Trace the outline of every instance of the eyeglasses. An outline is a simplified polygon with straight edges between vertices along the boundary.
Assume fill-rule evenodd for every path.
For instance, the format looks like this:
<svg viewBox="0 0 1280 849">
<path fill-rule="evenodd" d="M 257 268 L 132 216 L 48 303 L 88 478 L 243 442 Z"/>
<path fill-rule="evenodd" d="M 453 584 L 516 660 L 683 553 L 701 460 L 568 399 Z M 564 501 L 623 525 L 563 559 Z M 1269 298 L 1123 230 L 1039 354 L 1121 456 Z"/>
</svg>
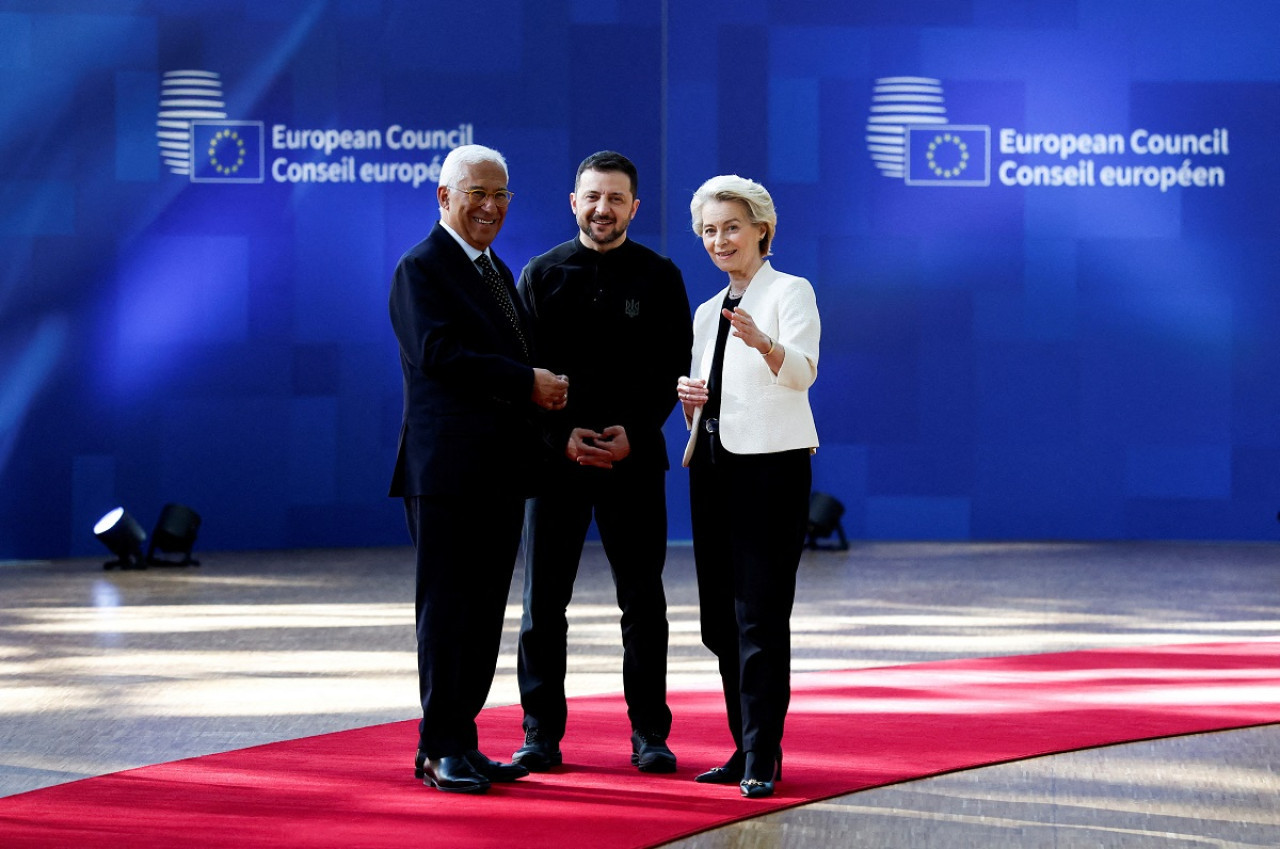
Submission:
<svg viewBox="0 0 1280 849">
<path fill-rule="evenodd" d="M 467 195 L 474 204 L 481 205 L 491 196 L 498 207 L 507 207 L 514 193 L 504 189 L 490 193 L 480 189 L 464 189 L 454 186 L 450 186 L 453 190 L 461 192 Z"/>
</svg>

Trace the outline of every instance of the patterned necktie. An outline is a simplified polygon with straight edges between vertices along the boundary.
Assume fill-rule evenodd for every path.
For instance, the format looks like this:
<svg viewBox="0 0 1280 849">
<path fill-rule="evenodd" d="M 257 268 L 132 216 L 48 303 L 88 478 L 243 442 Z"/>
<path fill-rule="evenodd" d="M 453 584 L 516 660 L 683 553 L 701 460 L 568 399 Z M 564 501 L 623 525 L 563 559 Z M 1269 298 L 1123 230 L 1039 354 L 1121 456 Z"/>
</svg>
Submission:
<svg viewBox="0 0 1280 849">
<path fill-rule="evenodd" d="M 529 348 L 512 300 L 499 274 L 487 255 L 481 254 L 476 261 L 481 271 L 484 280 L 493 296 L 507 317 L 518 335 L 526 360 L 529 355 Z"/>
</svg>

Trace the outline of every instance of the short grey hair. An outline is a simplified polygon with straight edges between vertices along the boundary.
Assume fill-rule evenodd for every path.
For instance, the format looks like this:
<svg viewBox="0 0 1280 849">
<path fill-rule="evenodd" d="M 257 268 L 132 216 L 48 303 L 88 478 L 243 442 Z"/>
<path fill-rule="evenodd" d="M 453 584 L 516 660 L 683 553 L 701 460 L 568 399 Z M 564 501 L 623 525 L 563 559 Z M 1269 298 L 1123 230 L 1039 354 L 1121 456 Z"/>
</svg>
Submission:
<svg viewBox="0 0 1280 849">
<path fill-rule="evenodd" d="M 759 243 L 761 257 L 770 256 L 770 249 L 776 230 L 777 214 L 772 198 L 763 185 L 752 180 L 735 175 L 719 175 L 708 180 L 695 191 L 690 206 L 693 230 L 696 234 L 701 235 L 703 206 L 710 201 L 740 201 L 747 207 L 750 223 L 765 226 L 765 232 Z"/>
<path fill-rule="evenodd" d="M 439 175 L 439 186 L 453 186 L 468 166 L 489 162 L 495 163 L 501 167 L 505 177 L 510 178 L 505 158 L 497 150 L 478 144 L 461 145 L 450 151 L 443 162 Z"/>
</svg>

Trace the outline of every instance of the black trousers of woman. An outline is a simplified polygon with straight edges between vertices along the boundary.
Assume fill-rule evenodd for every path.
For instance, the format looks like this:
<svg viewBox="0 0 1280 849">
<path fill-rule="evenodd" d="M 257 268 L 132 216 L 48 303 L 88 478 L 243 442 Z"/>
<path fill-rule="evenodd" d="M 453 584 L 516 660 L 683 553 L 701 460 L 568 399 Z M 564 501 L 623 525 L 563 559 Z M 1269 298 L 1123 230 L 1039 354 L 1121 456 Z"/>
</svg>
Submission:
<svg viewBox="0 0 1280 849">
<path fill-rule="evenodd" d="M 708 434 L 702 434 L 690 467 L 691 520 L 700 606 L 702 641 L 718 659 L 730 730 L 739 752 L 758 752 L 771 762 L 781 744 L 790 695 L 790 616 L 794 602 L 797 571 L 806 535 L 811 477 L 810 452 L 806 449 L 758 455 L 733 455 L 716 443 L 712 452 Z"/>
</svg>

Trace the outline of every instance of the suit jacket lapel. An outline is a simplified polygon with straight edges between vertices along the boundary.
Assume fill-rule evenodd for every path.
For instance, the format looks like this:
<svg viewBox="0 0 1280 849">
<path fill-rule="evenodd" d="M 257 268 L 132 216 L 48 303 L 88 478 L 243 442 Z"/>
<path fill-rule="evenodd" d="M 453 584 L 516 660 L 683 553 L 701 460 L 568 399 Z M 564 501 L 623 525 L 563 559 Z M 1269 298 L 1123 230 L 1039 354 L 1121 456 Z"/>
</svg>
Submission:
<svg viewBox="0 0 1280 849">
<path fill-rule="evenodd" d="M 470 303 L 493 324 L 500 327 L 506 325 L 506 317 L 502 313 L 500 307 L 486 289 L 479 269 L 453 237 L 438 222 L 433 229 L 431 236 L 449 273 L 448 279 L 452 281 Z M 506 266 L 498 265 L 500 273 Z"/>
<path fill-rule="evenodd" d="M 437 222 L 430 235 L 449 273 L 448 277 L 480 314 L 505 338 L 509 337 L 513 358 L 523 360 L 522 347 L 510 327 L 510 322 L 502 307 L 495 299 L 483 279 L 479 268 L 450 234 Z M 512 302 L 526 339 L 530 339 L 528 315 L 514 289 L 511 271 L 491 248 L 490 255 Z"/>
</svg>

